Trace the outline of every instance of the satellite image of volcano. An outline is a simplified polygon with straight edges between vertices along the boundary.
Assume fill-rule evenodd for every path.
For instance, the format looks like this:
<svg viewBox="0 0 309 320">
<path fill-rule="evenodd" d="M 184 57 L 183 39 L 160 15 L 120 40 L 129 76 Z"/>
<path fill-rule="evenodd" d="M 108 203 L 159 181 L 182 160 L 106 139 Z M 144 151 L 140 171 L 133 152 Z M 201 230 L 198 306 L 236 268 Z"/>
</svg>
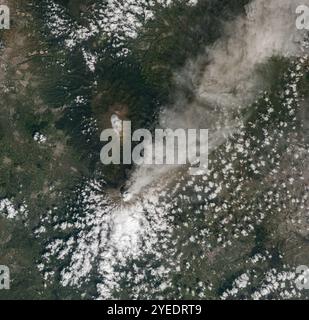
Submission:
<svg viewBox="0 0 309 320">
<path fill-rule="evenodd" d="M 309 300 L 309 0 L 0 0 L 0 300 Z"/>
</svg>

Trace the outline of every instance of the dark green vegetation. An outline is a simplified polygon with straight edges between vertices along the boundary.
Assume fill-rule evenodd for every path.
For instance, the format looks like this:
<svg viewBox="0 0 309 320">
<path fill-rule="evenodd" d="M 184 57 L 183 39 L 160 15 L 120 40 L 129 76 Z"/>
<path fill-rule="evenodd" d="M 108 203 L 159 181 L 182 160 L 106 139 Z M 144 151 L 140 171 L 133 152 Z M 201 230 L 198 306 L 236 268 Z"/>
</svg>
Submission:
<svg viewBox="0 0 309 320">
<path fill-rule="evenodd" d="M 225 19 L 232 18 L 242 7 L 245 1 L 201 1 L 198 6 L 189 9 L 180 2 L 168 9 L 158 7 L 155 11 L 156 19 L 146 24 L 139 36 L 135 39 L 129 39 L 122 45 L 132 51 L 127 57 L 115 57 L 116 51 L 121 51 L 121 47 L 115 49 L 114 45 L 117 39 L 108 39 L 100 34 L 82 44 L 99 57 L 96 73 L 91 73 L 86 66 L 79 46 L 72 51 L 64 49 L 63 40 L 49 34 L 44 20 L 48 12 L 47 1 L 36 1 L 28 2 L 11 0 L 10 4 L 12 15 L 12 30 L 0 32 L 2 46 L 0 60 L 5 62 L 6 69 L 1 70 L 0 163 L 0 199 L 5 198 L 12 199 L 17 207 L 27 200 L 29 216 L 13 222 L 0 218 L 1 263 L 10 265 L 12 269 L 13 289 L 8 292 L 0 292 L 0 298 L 63 298 L 70 297 L 58 287 L 43 290 L 43 282 L 35 267 L 40 255 L 41 248 L 36 240 L 32 239 L 31 234 L 39 224 L 41 217 L 56 207 L 61 211 L 64 201 L 79 182 L 82 176 L 93 176 L 103 170 L 99 162 L 100 145 L 97 133 L 89 137 L 82 134 L 84 120 L 94 117 L 100 121 L 110 106 L 118 103 L 128 105 L 129 115 L 137 127 L 153 124 L 159 107 L 169 101 L 169 93 L 173 88 L 172 73 L 183 65 L 187 58 L 194 57 L 203 51 L 205 45 L 214 41 L 220 34 L 220 26 Z M 87 9 L 96 1 L 58 1 L 62 6 L 63 14 L 73 23 L 77 22 L 83 24 L 87 18 Z M 102 173 L 113 185 L 125 176 L 123 170 L 109 168 Z M 36 131 L 48 136 L 47 144 L 40 145 L 32 139 Z M 78 96 L 82 96 L 86 99 L 84 105 L 77 105 L 73 100 Z"/>
<path fill-rule="evenodd" d="M 179 1 L 169 8 L 155 7 L 155 18 L 144 24 L 136 38 L 126 38 L 121 41 L 115 36 L 108 37 L 102 32 L 83 41 L 72 49 L 65 48 L 65 39 L 75 25 L 87 25 L 88 18 L 95 12 L 97 1 L 54 1 L 61 4 L 61 15 L 67 22 L 67 30 L 59 36 L 52 34 L 46 25 L 49 1 L 17 1 L 11 1 L 13 8 L 13 29 L 9 32 L 0 31 L 0 40 L 5 45 L 0 51 L 0 62 L 6 64 L 0 75 L 0 199 L 9 198 L 17 207 L 26 202 L 28 215 L 12 221 L 0 217 L 0 263 L 11 266 L 12 290 L 8 292 L 0 291 L 0 299 L 78 299 L 81 292 L 63 288 L 56 283 L 45 286 L 36 266 L 48 241 L 58 236 L 51 222 L 46 233 L 38 241 L 33 234 L 44 218 L 49 218 L 51 210 L 60 221 L 66 221 L 69 210 L 83 210 L 75 205 L 78 200 L 77 192 L 87 178 L 104 178 L 110 187 L 117 189 L 127 178 L 126 168 L 105 168 L 100 165 L 99 154 L 101 147 L 99 132 L 107 126 L 109 113 L 121 105 L 136 128 L 145 127 L 154 128 L 159 108 L 173 103 L 173 92 L 179 89 L 172 75 L 184 66 L 187 60 L 203 53 L 206 45 L 210 45 L 221 35 L 223 23 L 243 11 L 246 0 L 201 0 L 196 6 L 189 8 Z M 224 166 L 214 160 L 223 158 L 232 163 L 237 177 L 245 180 L 238 191 L 239 182 L 230 175 L 219 177 L 225 186 L 220 198 L 210 202 L 216 205 L 227 203 L 226 211 L 218 213 L 211 211 L 207 218 L 199 206 L 207 204 L 193 199 L 191 203 L 175 202 L 175 206 L 183 209 L 182 213 L 175 216 L 175 231 L 171 240 L 176 240 L 176 255 L 182 254 L 180 271 L 176 270 L 172 276 L 172 286 L 161 293 L 166 297 L 191 299 L 202 293 L 209 298 L 215 298 L 231 287 L 234 280 L 252 266 L 246 260 L 258 253 L 269 253 L 271 259 L 260 265 L 256 271 L 259 276 L 271 268 L 283 268 L 283 264 L 309 264 L 307 250 L 304 245 L 308 240 L 289 221 L 300 217 L 286 217 L 298 209 L 291 199 L 290 207 L 283 214 L 276 209 L 280 207 L 273 196 L 267 194 L 275 183 L 280 185 L 290 177 L 285 171 L 279 179 L 271 173 L 273 169 L 291 166 L 291 158 L 282 156 L 288 148 L 287 137 L 296 140 L 305 135 L 301 128 L 299 116 L 296 120 L 283 107 L 283 92 L 288 80 L 285 73 L 292 65 L 291 61 L 276 57 L 260 68 L 267 91 L 250 109 L 245 128 L 245 139 L 250 140 L 251 155 L 242 159 L 239 153 L 236 162 L 223 146 L 212 157 L 216 171 L 223 172 Z M 253 214 L 252 221 L 262 213 L 268 215 L 245 240 L 235 240 L 232 246 L 223 248 L 216 245 L 217 234 L 222 234 L 223 241 L 228 241 L 241 231 L 249 229 L 248 223 L 241 224 L 248 213 Z M 275 130 L 281 122 L 287 123 L 279 140 L 274 140 L 271 145 L 260 148 L 261 141 L 265 140 L 262 129 Z M 169 260 L 164 255 L 161 261 L 147 255 L 144 261 L 133 261 L 128 264 L 126 272 L 131 272 L 134 264 L 154 270 Z M 187 240 L 209 227 L 211 231 L 206 240 L 213 245 L 203 257 L 200 245 Z M 136 287 L 127 279 L 121 279 L 121 290 L 114 294 L 116 298 L 130 298 Z M 90 71 L 83 56 L 82 47 L 98 57 L 95 72 Z M 264 167 L 257 175 L 250 167 L 251 156 L 272 165 Z M 155 298 L 161 283 L 149 272 L 146 278 Z M 308 71 L 299 84 L 299 91 L 308 97 L 309 77 Z M 89 299 L 95 295 L 95 274 L 91 286 L 82 290 Z M 33 138 L 37 131 L 47 136 L 47 143 L 38 144 Z M 232 227 L 225 229 L 222 220 L 232 213 Z M 267 121 L 263 120 L 269 109 L 265 99 L 269 99 L 274 110 Z M 213 284 L 213 288 L 199 288 L 200 281 Z M 96 120 L 96 130 L 83 134 L 84 130 L 92 126 Z M 279 156 L 271 153 L 274 145 L 279 146 Z M 60 269 L 67 263 L 54 260 L 54 264 Z M 185 94 L 190 102 L 193 93 L 186 88 Z M 247 298 L 257 285 L 253 283 L 249 293 L 241 297 Z M 128 55 L 116 55 L 124 49 L 129 49 Z M 149 293 L 141 292 L 140 297 L 149 298 Z M 190 198 L 195 191 L 190 189 L 186 191 Z M 301 184 L 293 191 L 303 190 Z M 234 149 L 238 137 L 232 143 Z M 284 252 L 284 259 L 278 258 Z"/>
</svg>

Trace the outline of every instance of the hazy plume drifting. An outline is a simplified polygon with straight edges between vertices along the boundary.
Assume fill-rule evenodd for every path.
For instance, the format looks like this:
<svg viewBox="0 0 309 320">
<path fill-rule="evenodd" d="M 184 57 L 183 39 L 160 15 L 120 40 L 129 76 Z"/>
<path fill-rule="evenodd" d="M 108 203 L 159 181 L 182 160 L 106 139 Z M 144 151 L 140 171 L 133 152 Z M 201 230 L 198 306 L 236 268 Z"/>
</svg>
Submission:
<svg viewBox="0 0 309 320">
<path fill-rule="evenodd" d="M 160 116 L 159 124 L 163 128 L 202 128 L 211 130 L 209 143 L 210 151 L 223 142 L 236 125 L 233 120 L 232 114 L 235 109 L 240 106 L 244 107 L 249 105 L 263 85 L 255 71 L 257 65 L 264 62 L 273 55 L 286 56 L 292 56 L 300 54 L 302 49 L 301 43 L 303 39 L 303 33 L 295 27 L 296 9 L 299 4 L 299 0 L 255 0 L 246 6 L 246 14 L 239 16 L 233 21 L 226 24 L 224 35 L 211 47 L 205 48 L 205 54 L 201 55 L 194 61 L 188 61 L 185 68 L 175 75 L 175 81 L 178 85 L 178 89 L 175 94 L 175 103 L 171 106 L 167 106 Z M 170 167 L 152 167 L 138 167 L 131 179 L 129 191 L 132 195 L 137 194 L 144 188 L 149 186 L 162 176 L 164 181 L 168 180 L 167 176 L 171 171 Z M 189 101 L 185 92 L 191 92 L 194 98 Z"/>
</svg>

